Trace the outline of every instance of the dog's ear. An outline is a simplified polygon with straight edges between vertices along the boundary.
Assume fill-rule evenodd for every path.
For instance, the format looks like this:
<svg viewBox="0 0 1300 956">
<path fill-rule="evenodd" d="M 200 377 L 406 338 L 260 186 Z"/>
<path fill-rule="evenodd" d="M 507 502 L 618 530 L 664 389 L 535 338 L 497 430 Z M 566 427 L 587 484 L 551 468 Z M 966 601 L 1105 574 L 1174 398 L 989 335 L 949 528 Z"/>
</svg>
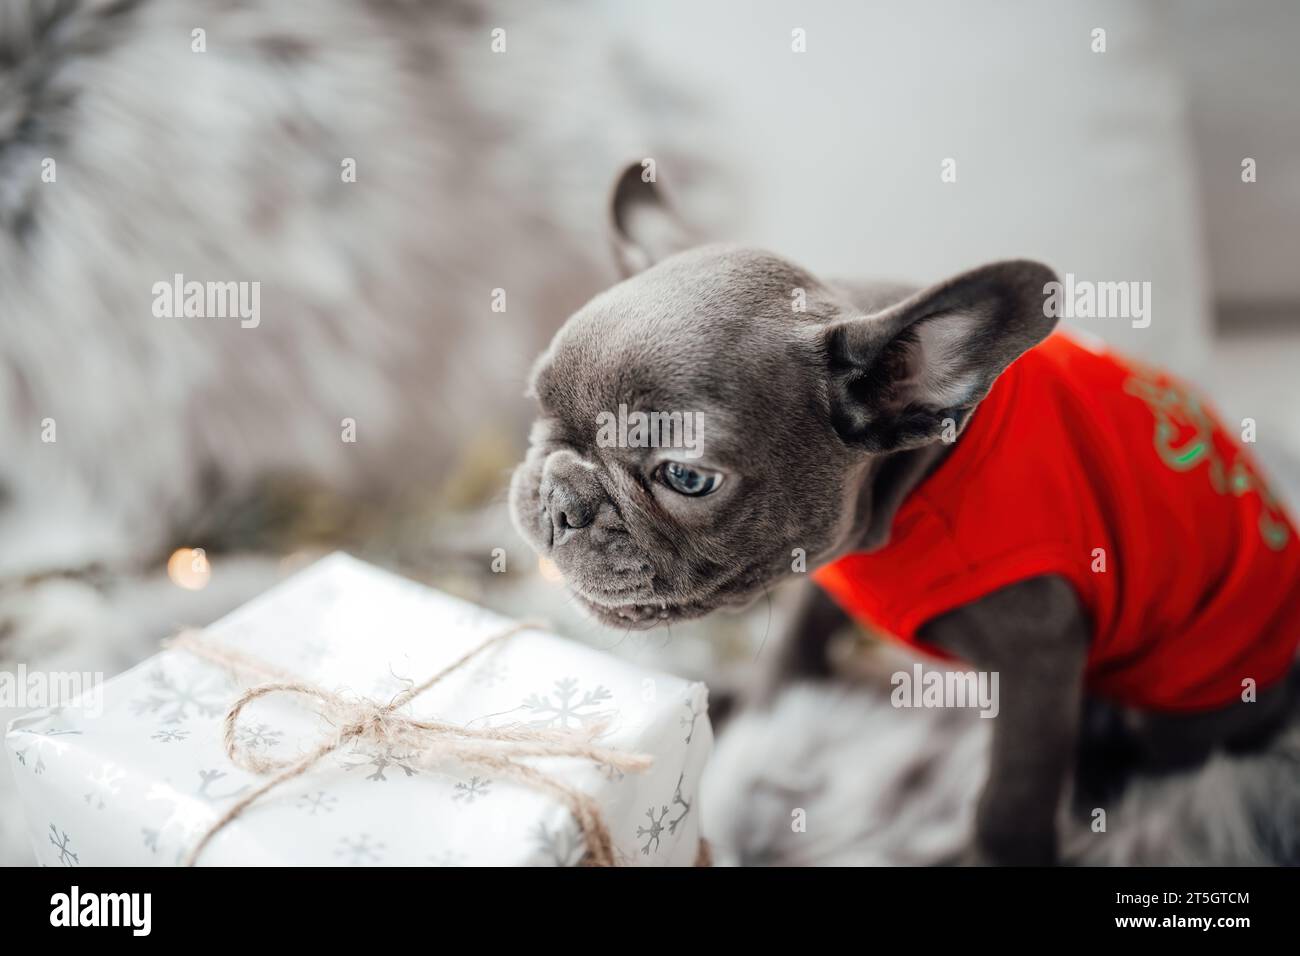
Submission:
<svg viewBox="0 0 1300 956">
<path fill-rule="evenodd" d="M 885 452 L 927 444 L 961 428 L 1003 369 L 1050 333 L 1057 319 L 1046 314 L 1047 284 L 1057 280 L 1048 267 L 1031 261 L 1007 261 L 984 266 L 922 291 L 879 313 L 834 321 L 823 331 L 829 366 L 829 393 L 834 427 L 844 441 L 872 452 Z"/>
<path fill-rule="evenodd" d="M 674 212 L 652 177 L 653 167 L 641 162 L 628 164 L 616 180 L 611 194 L 610 209 L 614 255 L 621 274 L 625 277 L 638 273 L 666 256 L 685 249 L 694 244 L 690 231 Z"/>
</svg>

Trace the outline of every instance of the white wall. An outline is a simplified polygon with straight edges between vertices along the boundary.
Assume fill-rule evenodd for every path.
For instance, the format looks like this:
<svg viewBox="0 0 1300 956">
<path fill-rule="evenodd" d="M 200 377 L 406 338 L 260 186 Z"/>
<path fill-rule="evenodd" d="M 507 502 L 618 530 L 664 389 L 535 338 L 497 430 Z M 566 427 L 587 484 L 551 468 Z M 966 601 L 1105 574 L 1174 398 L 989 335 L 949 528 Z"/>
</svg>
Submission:
<svg viewBox="0 0 1300 956">
<path fill-rule="evenodd" d="M 1164 5 L 1179 62 L 1186 75 L 1213 282 L 1216 299 L 1232 307 L 1282 310 L 1300 326 L 1300 142 L 1300 56 L 1295 47 L 1300 38 L 1300 4 L 1292 0 L 1251 0 L 1232 4 L 1207 0 L 1184 0 Z M 1257 181 L 1251 185 L 1241 182 L 1241 161 L 1247 156 L 1257 161 Z"/>
<path fill-rule="evenodd" d="M 1093 320 L 1091 330 L 1145 357 L 1194 373 L 1208 357 L 1207 289 L 1196 184 L 1189 149 L 1182 88 L 1156 8 L 1124 2 L 1069 4 L 1028 2 L 735 3 L 670 0 L 651 4 L 618 4 L 615 12 L 632 46 L 652 62 L 666 65 L 684 88 L 707 95 L 716 111 L 712 141 L 698 144 L 735 176 L 734 194 L 713 199 L 743 209 L 732 236 L 771 247 L 822 273 L 930 281 L 998 257 L 1030 256 L 1086 279 L 1152 281 L 1154 314 L 1150 329 L 1133 329 L 1127 320 Z M 1090 52 L 1090 30 L 1098 25 L 1108 30 L 1108 52 Z M 940 183 L 940 162 L 948 156 L 958 160 L 958 182 Z M 791 29 L 807 30 L 808 53 L 791 53 Z"/>
</svg>

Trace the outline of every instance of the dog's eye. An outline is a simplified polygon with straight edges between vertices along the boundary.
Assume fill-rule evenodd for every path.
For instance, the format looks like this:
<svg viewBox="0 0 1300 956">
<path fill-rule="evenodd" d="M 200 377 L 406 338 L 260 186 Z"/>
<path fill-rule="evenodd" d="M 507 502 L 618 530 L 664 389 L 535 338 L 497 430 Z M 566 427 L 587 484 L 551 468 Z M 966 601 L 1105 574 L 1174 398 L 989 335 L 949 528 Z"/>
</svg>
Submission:
<svg viewBox="0 0 1300 956">
<path fill-rule="evenodd" d="M 674 491 L 687 496 L 700 497 L 711 493 L 721 484 L 723 476 L 719 473 L 697 469 L 678 462 L 666 462 L 659 470 L 660 480 Z"/>
</svg>

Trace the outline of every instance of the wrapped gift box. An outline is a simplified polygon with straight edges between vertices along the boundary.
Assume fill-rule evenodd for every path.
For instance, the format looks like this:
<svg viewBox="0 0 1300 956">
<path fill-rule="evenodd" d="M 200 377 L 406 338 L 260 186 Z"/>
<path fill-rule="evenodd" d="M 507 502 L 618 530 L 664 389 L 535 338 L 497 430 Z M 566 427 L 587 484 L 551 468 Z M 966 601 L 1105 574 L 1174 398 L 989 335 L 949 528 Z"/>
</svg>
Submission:
<svg viewBox="0 0 1300 956">
<path fill-rule="evenodd" d="M 231 764 L 221 741 L 224 714 L 245 688 L 228 670 L 181 649 L 169 649 L 104 684 L 96 710 L 74 706 L 31 713 L 12 722 L 5 737 L 37 858 L 46 865 L 175 865 L 226 808 L 265 779 Z M 597 800 L 613 839 L 616 860 L 627 865 L 692 865 L 699 849 L 698 783 L 712 743 L 705 685 L 643 670 L 574 642 L 531 629 L 497 643 L 404 706 L 403 712 L 468 727 L 599 728 L 599 746 L 653 756 L 649 770 L 629 773 L 574 757 L 531 758 L 529 763 Z M 586 849 L 572 813 L 552 795 L 472 767 L 419 763 L 404 753 L 356 742 L 329 755 L 311 771 L 266 793 L 215 836 L 198 861 L 205 865 L 575 865 Z M 431 676 L 511 623 L 496 614 L 336 553 L 284 582 L 205 630 L 201 639 L 249 655 L 330 691 L 383 701 Z M 240 717 L 238 735 L 241 747 L 281 758 L 309 750 L 321 740 L 321 719 L 297 700 L 267 697 Z"/>
</svg>

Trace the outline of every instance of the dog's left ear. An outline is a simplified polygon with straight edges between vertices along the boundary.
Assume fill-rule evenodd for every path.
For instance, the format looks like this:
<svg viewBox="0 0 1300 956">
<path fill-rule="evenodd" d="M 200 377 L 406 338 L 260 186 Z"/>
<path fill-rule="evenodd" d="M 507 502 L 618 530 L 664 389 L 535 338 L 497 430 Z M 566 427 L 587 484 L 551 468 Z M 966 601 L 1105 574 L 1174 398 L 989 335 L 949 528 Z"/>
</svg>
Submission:
<svg viewBox="0 0 1300 956">
<path fill-rule="evenodd" d="M 654 167 L 647 163 L 635 162 L 628 165 L 618 177 L 611 192 L 610 209 L 614 255 L 621 274 L 624 278 L 642 271 L 661 259 L 696 244 L 690 231 L 675 213 L 652 177 Z"/>
<path fill-rule="evenodd" d="M 1057 281 L 1052 269 L 1033 261 L 1015 260 L 984 266 L 922 291 L 880 313 L 832 322 L 823 332 L 829 366 L 829 391 L 834 428 L 845 442 L 874 453 L 923 446 L 944 436 L 945 426 L 959 430 L 996 379 L 1016 358 L 1049 335 L 1058 320 L 1045 309 L 1049 283 Z"/>
</svg>

